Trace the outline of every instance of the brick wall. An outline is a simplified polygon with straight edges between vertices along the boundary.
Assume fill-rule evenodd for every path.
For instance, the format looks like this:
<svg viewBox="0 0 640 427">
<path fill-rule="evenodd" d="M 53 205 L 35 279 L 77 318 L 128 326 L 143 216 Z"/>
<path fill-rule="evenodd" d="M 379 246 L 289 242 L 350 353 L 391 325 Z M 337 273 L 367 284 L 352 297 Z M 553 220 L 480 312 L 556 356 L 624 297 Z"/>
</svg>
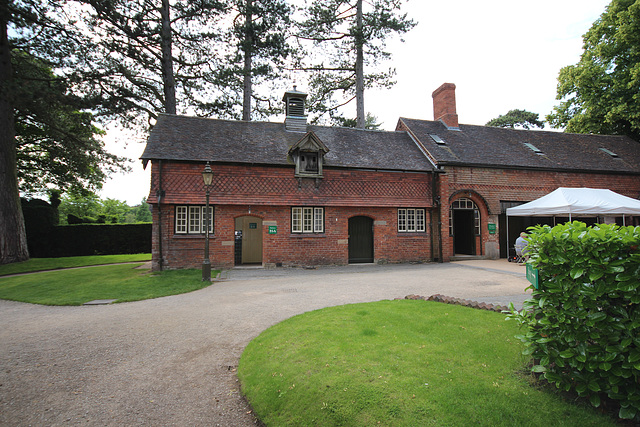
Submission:
<svg viewBox="0 0 640 427">
<path fill-rule="evenodd" d="M 266 265 L 315 265 L 348 263 L 348 220 L 355 216 L 366 216 L 374 220 L 374 262 L 415 262 L 431 260 L 430 209 L 432 205 L 432 174 L 324 169 L 324 179 L 296 179 L 293 168 L 254 166 L 213 165 L 214 180 L 210 193 L 210 202 L 214 207 L 214 232 L 210 239 L 210 259 L 214 267 L 232 267 L 234 263 L 234 242 L 235 218 L 250 215 L 263 219 L 262 235 L 263 241 L 262 262 Z M 153 267 L 159 269 L 159 229 L 162 233 L 163 268 L 198 268 L 203 261 L 204 237 L 199 235 L 175 235 L 175 205 L 205 205 L 205 190 L 201 179 L 202 164 L 169 162 L 162 165 L 162 188 L 165 194 L 161 201 L 162 225 L 158 223 L 158 209 L 156 193 L 159 182 L 158 164 L 155 160 L 152 164 L 152 184 L 148 202 L 153 206 L 154 229 L 153 234 Z M 325 208 L 325 232 L 317 235 L 291 233 L 291 206 L 317 206 Z M 428 233 L 397 233 L 397 211 L 399 207 L 426 208 Z M 268 225 L 277 225 L 277 234 L 268 234 Z"/>
<path fill-rule="evenodd" d="M 214 215 L 214 232 L 210 237 L 210 257 L 212 266 L 228 268 L 234 266 L 234 242 L 235 218 L 248 215 L 262 219 L 262 256 L 263 264 L 269 266 L 281 265 L 286 266 L 329 265 L 335 264 L 342 265 L 348 263 L 348 219 L 355 216 L 366 216 L 373 219 L 374 247 L 374 263 L 422 262 L 431 261 L 431 224 L 427 222 L 427 233 L 398 233 L 397 228 L 397 209 L 382 207 L 373 208 L 359 207 L 325 207 L 325 232 L 317 234 L 305 234 L 291 233 L 291 206 L 252 206 L 249 214 L 249 206 L 233 205 L 215 206 Z M 168 269 L 183 268 L 200 268 L 204 256 L 204 237 L 200 235 L 175 235 L 175 208 L 171 205 L 163 205 L 162 233 L 163 237 L 163 267 Z M 153 269 L 158 269 L 159 251 L 158 242 L 157 207 L 153 210 L 154 222 L 153 247 Z M 277 234 L 268 234 L 268 225 L 276 225 Z"/>
<path fill-rule="evenodd" d="M 449 207 L 452 202 L 461 197 L 469 198 L 475 202 L 481 213 L 481 235 L 477 240 L 476 253 L 486 255 L 488 245 L 498 245 L 505 239 L 503 230 L 502 237 L 499 228 L 500 201 L 512 201 L 529 202 L 545 195 L 560 187 L 575 187 L 606 188 L 629 197 L 636 198 L 640 197 L 640 176 L 626 175 L 519 170 L 461 167 L 443 167 L 446 173 L 440 177 L 440 194 L 442 202 L 442 216 L 443 258 L 446 262 L 453 254 L 453 240 L 449 235 Z M 498 229 L 496 234 L 490 235 L 487 230 L 489 223 L 494 223 Z"/>
<path fill-rule="evenodd" d="M 432 207 L 431 187 L 432 174 L 428 173 L 411 173 L 332 169 L 324 167 L 324 179 L 299 179 L 294 176 L 294 167 L 216 165 L 212 165 L 214 176 L 211 188 L 210 199 L 212 204 L 278 204 L 285 205 L 313 204 L 327 206 L 417 206 Z M 174 204 L 203 204 L 205 195 L 201 174 L 204 165 L 200 163 L 164 162 L 162 166 L 162 187 L 165 192 L 163 203 Z M 156 191 L 158 187 L 159 177 L 158 161 L 152 161 L 151 189 L 148 203 L 157 203 Z"/>
</svg>

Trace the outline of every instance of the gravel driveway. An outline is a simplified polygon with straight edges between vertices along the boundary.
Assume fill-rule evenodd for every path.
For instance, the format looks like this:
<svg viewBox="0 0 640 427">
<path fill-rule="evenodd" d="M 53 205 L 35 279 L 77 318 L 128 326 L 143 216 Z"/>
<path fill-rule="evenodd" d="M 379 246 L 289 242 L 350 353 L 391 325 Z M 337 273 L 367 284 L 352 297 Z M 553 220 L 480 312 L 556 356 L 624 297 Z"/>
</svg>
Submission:
<svg viewBox="0 0 640 427">
<path fill-rule="evenodd" d="M 0 301 L 0 425 L 166 425 L 249 426 L 257 423 L 247 403 L 242 399 L 235 373 L 239 358 L 246 344 L 266 328 L 299 313 L 334 305 L 399 298 L 412 294 L 427 296 L 439 293 L 449 296 L 502 304 L 526 299 L 524 269 L 501 260 L 441 264 L 327 267 L 314 270 L 292 269 L 236 269 L 225 272 L 221 280 L 204 289 L 192 293 L 137 302 L 101 306 L 55 307 Z"/>
</svg>

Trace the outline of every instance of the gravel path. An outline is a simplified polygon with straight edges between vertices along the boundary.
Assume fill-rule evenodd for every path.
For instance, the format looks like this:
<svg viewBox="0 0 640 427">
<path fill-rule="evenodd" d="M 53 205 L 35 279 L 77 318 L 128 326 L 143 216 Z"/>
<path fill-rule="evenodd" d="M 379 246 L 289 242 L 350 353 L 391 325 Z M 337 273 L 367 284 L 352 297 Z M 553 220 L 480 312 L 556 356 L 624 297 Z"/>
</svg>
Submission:
<svg viewBox="0 0 640 427">
<path fill-rule="evenodd" d="M 527 297 L 523 266 L 515 269 L 504 260 L 445 264 L 328 267 L 315 270 L 289 269 L 235 269 L 224 273 L 221 280 L 209 287 L 192 293 L 137 302 L 102 306 L 52 307 L 0 301 L 0 406 L 0 425 L 135 425 L 248 426 L 258 424 L 249 406 L 241 397 L 235 371 L 240 356 L 247 343 L 266 328 L 299 313 L 334 305 L 391 299 L 413 294 L 428 296 L 436 293 L 486 302 L 503 303 L 522 300 Z"/>
</svg>

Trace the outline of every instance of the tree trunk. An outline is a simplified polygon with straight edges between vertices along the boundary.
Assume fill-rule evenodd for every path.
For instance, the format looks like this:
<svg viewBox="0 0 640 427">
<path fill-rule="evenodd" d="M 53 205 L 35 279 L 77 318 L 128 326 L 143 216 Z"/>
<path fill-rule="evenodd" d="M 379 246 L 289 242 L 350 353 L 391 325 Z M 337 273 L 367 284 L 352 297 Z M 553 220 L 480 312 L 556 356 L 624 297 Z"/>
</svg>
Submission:
<svg viewBox="0 0 640 427">
<path fill-rule="evenodd" d="M 355 43 L 356 45 L 356 121 L 356 128 L 365 129 L 364 87 L 364 55 L 363 48 L 364 44 L 363 23 L 363 17 L 362 0 L 357 0 L 357 10 L 356 21 L 357 31 Z"/>
<path fill-rule="evenodd" d="M 162 67 L 163 86 L 164 90 L 165 100 L 164 104 L 166 113 L 171 114 L 176 114 L 176 105 L 175 82 L 172 57 L 172 38 L 170 18 L 170 7 L 169 0 L 162 0 L 161 13 L 162 24 L 161 31 Z"/>
<path fill-rule="evenodd" d="M 243 45 L 244 57 L 243 80 L 243 109 L 242 120 L 251 121 L 252 80 L 252 60 L 253 38 L 253 32 L 252 23 L 253 13 L 252 0 L 246 0 L 245 21 L 245 39 Z"/>
<path fill-rule="evenodd" d="M 9 18 L 8 0 L 0 0 L 0 264 L 4 264 L 22 261 L 29 259 L 24 222 L 20 201 L 17 176 L 16 149 L 14 115 L 12 99 L 12 80 L 11 51 L 8 41 L 7 26 Z"/>
</svg>

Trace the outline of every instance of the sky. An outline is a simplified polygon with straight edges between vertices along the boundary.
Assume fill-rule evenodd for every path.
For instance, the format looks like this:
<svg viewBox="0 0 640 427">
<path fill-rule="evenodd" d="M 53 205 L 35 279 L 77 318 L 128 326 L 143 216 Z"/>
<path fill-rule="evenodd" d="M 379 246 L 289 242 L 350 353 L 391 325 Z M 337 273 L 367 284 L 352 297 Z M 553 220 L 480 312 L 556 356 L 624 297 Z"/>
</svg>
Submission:
<svg viewBox="0 0 640 427">
<path fill-rule="evenodd" d="M 556 98 L 557 77 L 561 68 L 578 62 L 583 49 L 582 37 L 605 10 L 610 0 L 539 0 L 535 2 L 519 0 L 408 0 L 402 10 L 419 24 L 403 37 L 404 43 L 397 39 L 388 42 L 388 49 L 392 54 L 391 60 L 382 64 L 381 68 L 395 67 L 397 84 L 389 90 L 372 90 L 365 92 L 365 110 L 377 117 L 384 130 L 394 130 L 399 117 L 433 120 L 432 92 L 445 82 L 456 84 L 457 115 L 461 124 L 483 125 L 488 121 L 513 109 L 522 109 L 539 114 L 542 120 L 558 103 Z M 113 128 L 108 128 L 105 140 L 108 151 L 134 160 L 131 173 L 111 175 L 99 194 L 103 198 L 111 198 L 125 201 L 130 205 L 136 205 L 149 194 L 150 166 L 144 171 L 139 158 L 143 151 L 147 134 L 124 134 Z M 343 113 L 348 117 L 355 117 L 355 103 L 351 103 Z M 275 117 L 270 121 L 283 122 L 284 117 Z M 306 89 L 298 83 L 298 91 Z"/>
</svg>

